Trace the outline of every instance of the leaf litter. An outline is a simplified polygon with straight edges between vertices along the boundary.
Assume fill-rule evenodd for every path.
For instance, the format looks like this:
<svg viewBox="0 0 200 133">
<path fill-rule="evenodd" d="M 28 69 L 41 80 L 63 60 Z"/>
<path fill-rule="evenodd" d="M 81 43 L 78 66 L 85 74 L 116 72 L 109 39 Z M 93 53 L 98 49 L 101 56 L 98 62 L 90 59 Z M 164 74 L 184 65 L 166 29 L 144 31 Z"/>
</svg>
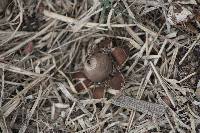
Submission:
<svg viewBox="0 0 200 133">
<path fill-rule="evenodd" d="M 28 132 L 32 133 L 39 132 L 120 132 L 124 133 L 129 132 L 145 133 L 150 132 L 170 132 L 174 133 L 179 132 L 200 132 L 200 89 L 199 85 L 200 79 L 200 49 L 199 45 L 200 29 L 200 0 L 184 0 L 158 1 L 140 0 L 136 1 L 132 0 L 123 1 L 115 0 L 81 0 L 77 1 L 71 0 L 48 0 L 44 1 L 38 0 L 1 0 L 0 5 L 0 101 L 0 132 L 6 133 L 15 132 Z M 115 65 L 113 73 L 118 72 L 118 77 L 111 73 L 108 77 L 114 77 L 106 82 L 95 82 L 89 85 L 84 81 L 85 77 L 77 77 L 74 79 L 72 75 L 83 68 L 83 65 L 88 56 L 95 47 L 100 48 L 104 48 L 103 52 L 107 52 L 113 58 L 118 60 L 112 60 L 112 64 Z M 106 43 L 102 44 L 102 41 L 108 39 L 111 41 L 112 47 L 105 47 Z M 80 92 L 75 89 L 77 84 L 81 85 L 83 91 Z M 122 82 L 124 86 L 119 86 Z M 113 84 L 111 87 L 107 84 Z"/>
</svg>

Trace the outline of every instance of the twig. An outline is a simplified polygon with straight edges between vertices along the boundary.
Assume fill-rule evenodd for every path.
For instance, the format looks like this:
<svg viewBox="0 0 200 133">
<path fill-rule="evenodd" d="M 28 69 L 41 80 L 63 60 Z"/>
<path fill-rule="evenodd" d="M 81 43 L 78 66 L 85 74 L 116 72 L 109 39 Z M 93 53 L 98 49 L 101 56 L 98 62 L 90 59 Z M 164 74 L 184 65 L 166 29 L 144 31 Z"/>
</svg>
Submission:
<svg viewBox="0 0 200 133">
<path fill-rule="evenodd" d="M 41 74 L 40 74 L 25 70 L 18 67 L 15 67 L 15 66 L 3 63 L 0 63 L 0 68 L 10 71 L 14 73 L 15 73 L 23 74 L 28 76 L 41 77 L 45 75 Z"/>
<path fill-rule="evenodd" d="M 59 20 L 67 23 L 74 24 L 78 22 L 78 20 L 76 20 L 76 19 L 65 16 L 52 12 L 45 10 L 44 11 L 44 15 L 48 17 L 53 18 L 57 20 Z M 100 27 L 98 28 L 102 27 L 106 27 L 104 28 L 108 27 L 108 24 L 104 24 L 96 23 L 88 22 L 83 26 L 88 27 Z M 136 24 L 110 24 L 110 27 L 119 27 L 117 28 L 124 27 L 129 27 L 136 26 Z"/>
<path fill-rule="evenodd" d="M 31 37 L 20 44 L 19 44 L 16 46 L 10 49 L 2 54 L 0 54 L 0 58 L 1 58 L 16 51 L 25 45 L 29 42 L 30 42 L 36 38 L 44 34 L 48 29 L 54 25 L 56 21 L 52 21 L 50 24 L 39 32 L 37 33 L 32 37 Z"/>
<path fill-rule="evenodd" d="M 38 93 L 38 96 L 33 106 L 32 107 L 32 108 L 28 114 L 27 112 L 27 116 L 25 117 L 27 117 L 25 122 L 23 126 L 20 128 L 19 133 L 25 133 L 26 130 L 28 125 L 29 125 L 29 122 L 31 118 L 34 113 L 35 110 L 38 105 L 41 98 L 42 93 L 42 89 L 41 87 Z"/>
<path fill-rule="evenodd" d="M 150 62 L 150 64 L 152 68 L 152 69 L 157 77 L 161 85 L 165 91 L 171 102 L 174 107 L 175 107 L 176 104 L 175 103 L 172 96 L 171 95 L 169 91 L 163 82 L 161 76 L 160 76 L 152 62 Z"/>
<path fill-rule="evenodd" d="M 182 59 L 180 60 L 179 65 L 181 65 L 185 59 L 189 54 L 191 51 L 196 45 L 200 38 L 200 34 L 196 37 L 198 38 L 194 41 L 189 49 Z"/>
</svg>

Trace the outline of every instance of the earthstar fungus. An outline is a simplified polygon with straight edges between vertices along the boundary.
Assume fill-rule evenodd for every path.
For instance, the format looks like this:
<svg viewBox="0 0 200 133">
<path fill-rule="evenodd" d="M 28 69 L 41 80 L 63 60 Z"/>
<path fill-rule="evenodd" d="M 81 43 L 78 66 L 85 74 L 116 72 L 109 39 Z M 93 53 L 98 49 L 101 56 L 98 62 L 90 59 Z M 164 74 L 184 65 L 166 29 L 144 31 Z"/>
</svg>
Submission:
<svg viewBox="0 0 200 133">
<path fill-rule="evenodd" d="M 83 64 L 83 68 L 71 74 L 72 79 L 75 84 L 74 85 L 77 92 L 83 92 L 88 89 L 92 90 L 91 91 L 92 97 L 97 99 L 101 98 L 105 96 L 106 89 L 109 88 L 116 90 L 122 90 L 125 83 L 125 79 L 123 75 L 120 70 L 128 58 L 128 53 L 124 48 L 118 47 L 112 47 L 112 43 L 113 42 L 108 39 L 106 39 L 102 41 L 94 48 L 92 53 L 90 53 Z"/>
</svg>

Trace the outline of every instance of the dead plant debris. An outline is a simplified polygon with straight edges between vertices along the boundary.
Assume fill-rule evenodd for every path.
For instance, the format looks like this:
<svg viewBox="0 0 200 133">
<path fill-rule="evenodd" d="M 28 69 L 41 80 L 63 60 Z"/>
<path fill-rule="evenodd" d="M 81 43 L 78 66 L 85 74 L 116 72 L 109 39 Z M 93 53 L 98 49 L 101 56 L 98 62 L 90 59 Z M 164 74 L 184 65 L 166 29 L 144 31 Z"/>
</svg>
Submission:
<svg viewBox="0 0 200 133">
<path fill-rule="evenodd" d="M 116 132 L 125 133 L 149 133 L 153 132 L 174 133 L 196 133 L 200 132 L 200 38 L 200 0 L 164 0 L 160 1 L 150 0 L 46 0 L 0 0 L 0 132 L 7 133 L 59 133 L 73 132 L 84 133 L 112 133 Z"/>
</svg>

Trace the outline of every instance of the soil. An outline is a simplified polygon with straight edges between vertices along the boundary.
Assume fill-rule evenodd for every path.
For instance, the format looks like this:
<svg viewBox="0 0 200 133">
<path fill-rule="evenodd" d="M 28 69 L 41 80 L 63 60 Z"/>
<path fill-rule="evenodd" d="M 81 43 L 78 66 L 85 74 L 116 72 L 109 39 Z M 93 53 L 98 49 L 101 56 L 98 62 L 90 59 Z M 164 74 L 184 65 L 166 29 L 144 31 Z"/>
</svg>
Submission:
<svg viewBox="0 0 200 133">
<path fill-rule="evenodd" d="M 129 133 L 151 133 L 155 132 L 168 133 L 187 133 L 200 131 L 200 36 L 200 0 L 164 0 L 160 1 L 148 0 L 47 0 L 0 0 L 0 132 L 5 133 L 34 133 L 38 132 L 47 133 Z M 78 71 L 82 70 L 84 63 L 91 52 L 99 51 L 103 47 L 105 52 L 109 51 L 109 55 L 116 59 L 114 63 L 116 75 L 110 73 L 110 79 L 106 82 L 97 82 L 93 83 L 85 79 L 82 72 L 76 80 L 72 74 L 76 75 Z M 175 10 L 169 13 L 169 9 L 177 4 L 181 9 L 186 8 L 187 13 Z M 77 83 L 81 87 L 80 92 L 76 87 Z M 113 54 L 113 48 L 120 49 Z M 123 100 L 118 99 L 121 95 Z M 94 93 L 95 89 L 99 90 Z"/>
</svg>

